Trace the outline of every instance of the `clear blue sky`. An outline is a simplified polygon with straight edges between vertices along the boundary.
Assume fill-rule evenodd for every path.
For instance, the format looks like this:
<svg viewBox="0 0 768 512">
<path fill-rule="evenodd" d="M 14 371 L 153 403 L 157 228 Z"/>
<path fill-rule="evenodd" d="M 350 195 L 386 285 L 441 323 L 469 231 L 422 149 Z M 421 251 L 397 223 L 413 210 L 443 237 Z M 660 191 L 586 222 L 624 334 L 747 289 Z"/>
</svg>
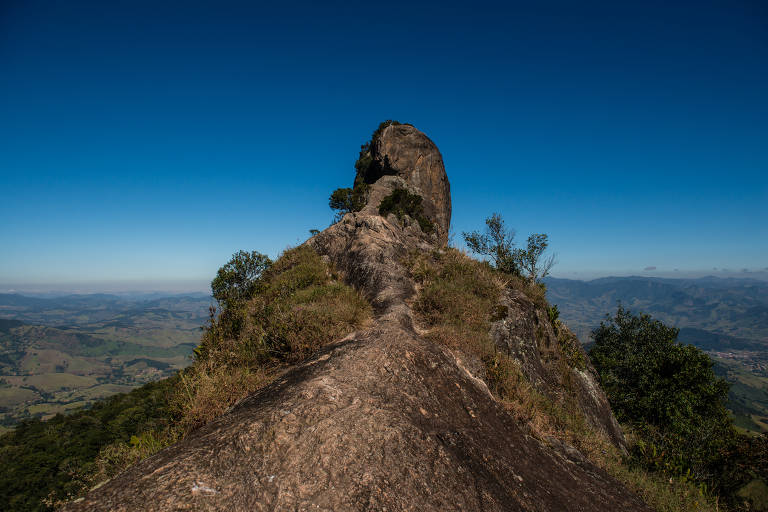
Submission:
<svg viewBox="0 0 768 512">
<path fill-rule="evenodd" d="M 443 154 L 453 193 L 453 227 L 456 233 L 479 227 L 490 212 L 499 211 L 523 240 L 531 232 L 548 232 L 559 261 L 555 274 L 565 277 L 640 272 L 654 265 L 658 272 L 768 268 L 768 4 L 762 1 L 682 2 L 508 2 L 500 3 L 292 2 L 24 1 L 5 0 L 0 15 L 0 283 L 209 280 L 233 252 L 241 248 L 275 254 L 329 224 L 328 194 L 336 187 L 351 185 L 357 151 L 382 119 L 414 123 L 437 143 Z"/>
</svg>

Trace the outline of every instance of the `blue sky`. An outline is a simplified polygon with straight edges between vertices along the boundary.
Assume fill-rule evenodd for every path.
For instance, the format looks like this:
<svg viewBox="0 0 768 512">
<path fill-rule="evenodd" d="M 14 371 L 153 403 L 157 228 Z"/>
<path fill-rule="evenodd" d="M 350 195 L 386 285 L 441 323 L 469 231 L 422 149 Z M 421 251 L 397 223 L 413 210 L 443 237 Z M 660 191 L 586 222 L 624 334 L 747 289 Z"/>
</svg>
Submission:
<svg viewBox="0 0 768 512">
<path fill-rule="evenodd" d="M 768 258 L 768 7 L 761 1 L 681 2 L 368 3 L 236 2 L 83 2 L 3 1 L 0 22 L 0 283 L 23 284 L 116 282 L 127 287 L 203 283 L 239 248 L 273 254 L 304 240 L 309 229 L 326 227 L 333 218 L 326 201 L 333 188 L 351 185 L 358 148 L 384 118 L 413 123 L 435 141 L 443 153 L 453 195 L 453 230 L 458 234 L 481 226 L 486 215 L 499 211 L 523 241 L 530 232 L 548 232 L 559 262 L 554 273 L 563 277 L 650 273 L 766 270 Z"/>
</svg>

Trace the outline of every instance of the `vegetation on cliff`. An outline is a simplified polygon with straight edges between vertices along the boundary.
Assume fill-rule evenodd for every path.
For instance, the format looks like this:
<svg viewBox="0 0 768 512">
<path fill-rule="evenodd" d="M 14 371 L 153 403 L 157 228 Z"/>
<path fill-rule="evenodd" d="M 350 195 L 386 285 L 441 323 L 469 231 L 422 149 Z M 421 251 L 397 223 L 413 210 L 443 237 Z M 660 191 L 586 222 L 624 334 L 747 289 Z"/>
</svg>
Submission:
<svg viewBox="0 0 768 512">
<path fill-rule="evenodd" d="M 549 243 L 546 235 L 532 234 L 526 248 L 514 248 L 514 232 L 506 227 L 500 215 L 488 217 L 485 232 L 463 233 L 469 248 L 490 261 L 477 261 L 457 249 L 429 243 L 410 229 L 387 237 L 352 231 L 355 227 L 339 224 L 314 238 L 316 243 L 287 250 L 275 261 L 257 252 L 238 251 L 219 271 L 211 287 L 221 309 L 212 308 L 191 365 L 173 377 L 114 398 L 89 410 L 45 422 L 25 422 L 16 431 L 0 438 L 0 456 L 9 461 L 3 474 L 0 509 L 45 510 L 73 498 L 151 454 L 199 429 L 325 346 L 366 325 L 374 312 L 362 292 L 398 319 L 388 332 L 410 337 L 418 335 L 435 344 L 413 339 L 450 363 L 454 378 L 466 379 L 475 395 L 489 397 L 475 377 L 482 379 L 495 400 L 483 402 L 487 410 L 509 411 L 501 415 L 529 442 L 534 437 L 537 449 L 596 470 L 589 461 L 621 480 L 658 511 L 713 511 L 713 491 L 721 494 L 732 508 L 743 506 L 761 489 L 759 475 L 766 473 L 766 441 L 735 436 L 721 403 L 727 387 L 713 375 L 710 361 L 695 349 L 675 344 L 676 331 L 642 316 L 637 318 L 620 309 L 615 319 L 596 329 L 593 360 L 617 414 L 630 430 L 629 458 L 624 452 L 621 432 L 595 379 L 589 359 L 571 331 L 559 319 L 558 307 L 548 304 L 542 280 L 555 260 L 543 257 Z M 368 184 L 388 163 L 371 157 L 372 148 L 387 126 L 400 124 L 386 120 L 361 149 L 354 188 L 334 191 L 329 202 L 339 216 L 368 206 Z M 378 214 L 413 218 L 425 233 L 443 225 L 437 215 L 426 218 L 422 196 L 398 187 L 380 201 Z M 361 290 L 348 286 L 330 261 L 334 261 Z M 448 381 L 437 398 L 449 398 L 456 382 Z M 369 329 L 366 340 L 383 343 L 377 329 Z M 447 212 L 445 231 L 450 220 L 450 198 L 436 210 Z M 416 416 L 421 422 L 433 416 L 423 409 Z M 435 180 L 438 184 L 445 173 L 441 162 Z M 418 389 L 424 384 L 420 377 L 409 382 Z M 121 486 L 118 480 L 97 491 Z M 416 330 L 403 329 L 414 318 Z M 371 225 L 383 225 L 379 217 Z"/>
<path fill-rule="evenodd" d="M 498 349 L 490 337 L 491 323 L 505 313 L 499 303 L 505 288 L 512 288 L 521 291 L 532 301 L 541 301 L 540 287 L 516 276 L 511 276 L 496 270 L 486 263 L 475 260 L 456 249 L 450 248 L 428 254 L 413 255 L 409 263 L 413 278 L 420 286 L 414 309 L 427 331 L 425 335 L 428 339 L 464 353 L 483 363 L 481 374 L 494 395 L 504 402 L 521 422 L 528 425 L 542 437 L 556 433 L 568 434 L 570 441 L 577 442 L 586 427 L 572 396 L 566 393 L 560 401 L 554 401 L 537 392 L 521 371 L 519 364 L 512 356 Z M 570 359 L 565 357 L 564 364 L 572 364 Z"/>
<path fill-rule="evenodd" d="M 587 358 L 582 348 L 572 342 L 575 338 L 558 320 L 556 306 L 549 306 L 544 299 L 541 286 L 521 277 L 503 272 L 486 262 L 478 261 L 453 248 L 410 255 L 406 263 L 419 290 L 413 307 L 427 338 L 481 362 L 482 368 L 478 370 L 491 391 L 532 435 L 548 443 L 564 442 L 576 448 L 592 462 L 603 468 L 637 493 L 656 510 L 667 512 L 699 512 L 716 510 L 712 500 L 688 481 L 650 472 L 645 468 L 629 464 L 623 453 L 592 428 L 586 421 L 568 384 L 568 367 L 583 370 Z M 498 349 L 489 335 L 491 323 L 506 313 L 500 310 L 499 302 L 505 288 L 520 291 L 552 321 L 562 354 L 560 362 L 564 386 L 554 399 L 539 392 L 521 370 L 520 361 Z"/>
<path fill-rule="evenodd" d="M 299 362 L 321 346 L 359 328 L 371 315 L 370 307 L 360 294 L 342 282 L 332 268 L 308 245 L 288 250 L 260 276 L 254 287 L 255 293 L 242 303 L 224 308 L 218 316 L 212 316 L 196 351 L 194 364 L 180 373 L 180 382 L 172 401 L 180 416 L 179 424 L 183 431 L 188 431 L 217 417 L 231 405 L 268 382 L 287 365 Z"/>
<path fill-rule="evenodd" d="M 371 154 L 371 146 L 378 138 L 383 130 L 390 125 L 396 126 L 404 124 L 394 120 L 386 120 L 379 125 L 366 143 L 361 146 L 358 158 L 355 163 L 356 177 L 352 188 L 339 188 L 333 191 L 329 199 L 329 206 L 335 212 L 334 222 L 338 221 L 347 213 L 359 211 L 366 205 L 370 185 L 365 181 L 364 177 L 376 172 L 374 168 L 376 164 Z"/>
<path fill-rule="evenodd" d="M 714 502 L 733 510 L 759 510 L 767 505 L 765 494 L 768 477 L 768 435 L 758 437 L 738 434 L 725 407 L 729 384 L 714 375 L 712 359 L 694 346 L 677 343 L 678 329 L 668 327 L 646 315 L 635 316 L 620 307 L 615 317 L 603 323 L 593 333 L 595 345 L 589 355 L 601 378 L 601 384 L 617 417 L 630 435 L 629 459 L 603 444 L 581 421 L 572 401 L 553 402 L 536 391 L 519 371 L 518 363 L 487 342 L 487 326 L 479 326 L 475 332 L 467 331 L 475 319 L 492 317 L 495 313 L 493 302 L 479 303 L 483 270 L 477 268 L 472 272 L 453 274 L 442 284 L 434 275 L 421 291 L 417 308 L 432 328 L 428 336 L 448 345 L 473 352 L 486 363 L 486 380 L 492 390 L 541 436 L 554 435 L 572 444 L 629 485 L 660 510 L 702 510 Z M 547 308 L 547 316 L 556 333 L 561 353 L 569 367 L 584 369 L 586 356 L 573 335 L 559 321 L 559 311 L 544 300 L 540 278 L 547 274 L 554 260 L 542 257 L 547 245 L 546 235 L 531 235 L 526 249 L 514 248 L 514 231 L 506 227 L 500 215 L 494 214 L 486 219 L 486 230 L 462 234 L 472 252 L 489 258 L 488 266 L 506 286 L 523 290 L 538 306 Z M 463 285 L 459 275 L 471 276 L 472 286 Z M 452 309 L 450 303 L 480 306 Z M 458 284 L 463 291 L 458 298 L 453 292 Z"/>
<path fill-rule="evenodd" d="M 372 146 L 379 138 L 384 129 L 390 126 L 397 126 L 405 124 L 411 126 L 407 123 L 401 123 L 396 120 L 385 120 L 379 124 L 372 134 L 370 139 L 364 144 L 361 147 L 357 161 L 355 162 L 356 176 L 354 185 L 357 186 L 365 182 L 365 177 L 370 177 L 369 182 L 375 181 L 381 174 L 381 170 L 376 168 L 376 164 L 373 158 L 371 151 Z"/>
</svg>

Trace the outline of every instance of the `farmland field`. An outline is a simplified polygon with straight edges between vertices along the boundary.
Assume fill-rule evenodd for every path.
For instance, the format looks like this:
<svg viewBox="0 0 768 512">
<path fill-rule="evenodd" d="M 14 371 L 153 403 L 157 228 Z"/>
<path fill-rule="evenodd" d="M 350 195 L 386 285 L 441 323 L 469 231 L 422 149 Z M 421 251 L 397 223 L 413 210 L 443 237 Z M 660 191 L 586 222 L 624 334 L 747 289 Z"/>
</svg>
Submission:
<svg viewBox="0 0 768 512">
<path fill-rule="evenodd" d="M 152 296 L 124 297 L 109 295 L 78 295 L 50 298 L 29 297 L 13 294 L 0 294 L 0 433 L 28 416 L 45 418 L 91 404 L 95 400 L 130 390 L 144 383 L 168 376 L 189 363 L 192 351 L 199 341 L 201 326 L 206 322 L 211 299 L 204 294 L 173 296 Z"/>
</svg>

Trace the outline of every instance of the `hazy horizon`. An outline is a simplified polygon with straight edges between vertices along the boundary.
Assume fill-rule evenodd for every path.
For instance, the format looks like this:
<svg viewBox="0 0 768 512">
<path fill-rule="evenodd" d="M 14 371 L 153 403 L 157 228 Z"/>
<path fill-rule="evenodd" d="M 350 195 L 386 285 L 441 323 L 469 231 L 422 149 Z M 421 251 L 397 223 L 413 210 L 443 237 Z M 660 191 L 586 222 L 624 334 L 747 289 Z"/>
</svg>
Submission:
<svg viewBox="0 0 768 512">
<path fill-rule="evenodd" d="M 142 295 L 161 294 L 175 295 L 192 294 L 210 294 L 210 280 L 113 280 L 108 281 L 57 282 L 49 283 L 0 283 L 0 294 L 39 295 L 48 295 L 52 296 L 88 294 Z M 752 271 L 730 271 L 726 270 L 694 271 L 631 271 L 633 270 L 599 273 L 588 272 L 552 273 L 552 278 L 586 281 L 611 277 L 637 277 L 675 279 L 696 279 L 706 277 L 713 277 L 723 279 L 749 279 L 768 282 L 768 269 Z"/>
</svg>

